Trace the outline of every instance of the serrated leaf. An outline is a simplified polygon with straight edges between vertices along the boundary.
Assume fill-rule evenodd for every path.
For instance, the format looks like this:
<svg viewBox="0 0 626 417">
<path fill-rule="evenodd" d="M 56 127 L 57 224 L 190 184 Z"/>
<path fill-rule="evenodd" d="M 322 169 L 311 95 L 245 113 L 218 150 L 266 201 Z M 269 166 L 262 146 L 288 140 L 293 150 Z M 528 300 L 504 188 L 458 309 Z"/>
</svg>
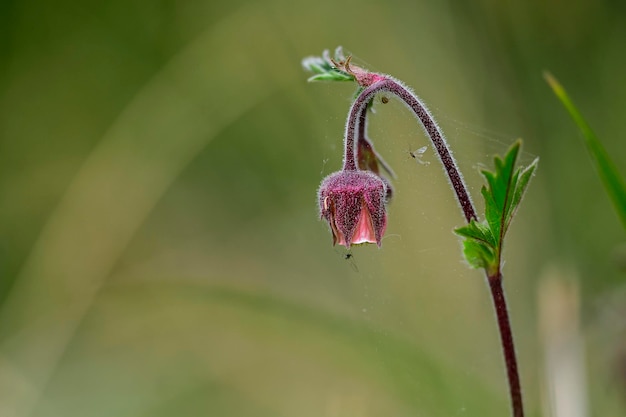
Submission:
<svg viewBox="0 0 626 417">
<path fill-rule="evenodd" d="M 325 60 L 319 57 L 307 57 L 302 60 L 302 65 L 305 70 L 316 73 L 322 73 L 332 68 Z"/>
<path fill-rule="evenodd" d="M 486 223 L 482 223 L 472 220 L 468 225 L 455 229 L 455 233 L 465 238 L 463 243 L 464 251 L 464 255 L 468 263 L 475 268 L 484 268 L 490 271 L 497 267 L 497 258 L 496 256 L 497 250 L 495 245 L 496 241 L 489 227 Z"/>
<path fill-rule="evenodd" d="M 521 200 L 531 178 L 538 164 L 539 159 L 537 158 L 527 167 L 517 171 L 520 172 L 512 202 L 512 206 L 517 207 L 521 201 Z"/>
<path fill-rule="evenodd" d="M 517 141 L 510 148 L 503 158 L 496 156 L 494 160 L 494 170 L 481 170 L 487 184 L 480 189 L 485 202 L 485 222 L 480 222 L 473 220 L 467 225 L 454 231 L 465 239 L 463 243 L 465 257 L 472 267 L 484 267 L 489 275 L 497 274 L 500 269 L 502 244 L 503 239 L 537 165 L 537 159 L 528 167 L 516 168 L 516 163 L 521 146 L 521 141 Z"/>
<path fill-rule="evenodd" d="M 485 201 L 485 217 L 493 236 L 498 240 L 500 233 L 500 210 L 499 210 L 491 192 L 487 187 L 483 186 L 481 189 L 481 193 Z"/>
<path fill-rule="evenodd" d="M 501 178 L 503 187 L 502 189 L 503 195 L 502 199 L 503 225 L 506 221 L 506 218 L 509 213 L 513 198 L 512 197 L 516 188 L 519 171 L 515 171 L 515 166 L 521 145 L 520 141 L 516 141 L 508 151 L 505 157 L 504 163 L 499 174 Z"/>
<path fill-rule="evenodd" d="M 496 240 L 496 248 L 501 245 L 501 240 L 506 232 L 512 217 L 521 199 L 523 192 L 522 188 L 516 197 L 521 172 L 526 172 L 527 176 L 524 179 L 523 189 L 527 185 L 529 179 L 534 169 L 534 167 L 528 172 L 519 169 L 515 170 L 515 166 L 521 145 L 521 141 L 516 141 L 510 148 L 503 159 L 498 156 L 494 158 L 495 171 L 482 170 L 482 173 L 488 183 L 488 187 L 484 187 L 481 191 L 485 202 L 485 215 L 492 233 Z"/>
<path fill-rule="evenodd" d="M 512 182 L 514 165 L 519 151 L 519 142 L 516 142 L 509 150 L 503 159 L 497 156 L 494 158 L 495 172 L 483 171 L 483 174 L 486 178 L 490 186 L 490 190 L 497 207 L 503 212 L 505 212 L 510 200 L 509 198 Z"/>
<path fill-rule="evenodd" d="M 310 82 L 319 81 L 354 81 L 354 76 L 336 68 L 331 60 L 329 52 L 324 50 L 323 57 L 319 57 L 313 56 L 304 58 L 302 61 L 302 65 L 304 69 L 315 74 L 307 80 Z M 340 49 L 338 53 L 336 50 L 335 60 L 339 57 L 337 54 L 342 54 Z"/>
<path fill-rule="evenodd" d="M 516 178 L 515 182 L 516 184 L 511 203 L 509 211 L 507 214 L 507 222 L 505 232 L 507 231 L 511 221 L 514 216 L 521 201 L 531 178 L 538 164 L 538 158 L 536 158 L 530 165 L 524 168 L 521 168 L 516 171 Z"/>
<path fill-rule="evenodd" d="M 468 225 L 455 229 L 455 233 L 461 236 L 479 241 L 484 243 L 490 246 L 495 247 L 495 240 L 488 225 L 483 223 L 480 223 L 472 219 Z"/>
<path fill-rule="evenodd" d="M 492 249 L 485 244 L 474 240 L 468 239 L 463 242 L 463 249 L 466 260 L 473 268 L 483 268 L 488 270 L 492 269 L 495 264 L 495 255 Z"/>
</svg>

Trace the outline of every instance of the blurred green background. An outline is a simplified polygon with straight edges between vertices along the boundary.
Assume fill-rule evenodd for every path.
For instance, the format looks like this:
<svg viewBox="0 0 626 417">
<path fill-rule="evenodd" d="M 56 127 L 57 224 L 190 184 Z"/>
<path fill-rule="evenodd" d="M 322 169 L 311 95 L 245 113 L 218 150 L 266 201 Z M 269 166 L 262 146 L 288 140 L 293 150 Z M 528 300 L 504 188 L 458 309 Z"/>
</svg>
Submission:
<svg viewBox="0 0 626 417">
<path fill-rule="evenodd" d="M 559 416 L 568 400 L 581 415 L 616 416 L 626 413 L 626 305 L 624 233 L 588 157 L 576 128 L 541 77 L 547 68 L 564 84 L 622 171 L 626 174 L 626 53 L 626 3 L 619 1 L 339 1 L 318 2 L 187 0 L 82 2 L 73 0 L 55 2 L 3 0 L 0 4 L 0 411 L 1 417 L 46 416 L 504 416 L 509 412 L 502 356 L 489 295 L 480 272 L 466 268 L 453 229 L 464 221 L 430 148 L 419 165 L 408 153 L 428 144 L 420 128 L 401 104 L 378 105 L 370 123 L 370 137 L 398 175 L 383 246 L 356 247 L 347 261 L 344 248 L 332 247 L 329 228 L 318 220 L 315 192 L 322 177 L 340 168 L 343 126 L 354 89 L 352 84 L 307 84 L 299 60 L 341 44 L 368 68 L 394 75 L 414 88 L 438 118 L 479 206 L 479 169 L 519 137 L 524 138 L 523 164 L 539 155 L 541 163 L 507 241 L 504 270 L 528 416 Z"/>
</svg>

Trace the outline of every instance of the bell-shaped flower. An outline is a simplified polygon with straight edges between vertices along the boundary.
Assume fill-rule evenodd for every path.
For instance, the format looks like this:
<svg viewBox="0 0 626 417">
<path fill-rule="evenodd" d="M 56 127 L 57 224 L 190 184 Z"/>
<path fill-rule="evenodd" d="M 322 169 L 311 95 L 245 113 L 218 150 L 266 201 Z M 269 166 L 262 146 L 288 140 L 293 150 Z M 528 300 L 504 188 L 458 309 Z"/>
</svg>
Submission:
<svg viewBox="0 0 626 417">
<path fill-rule="evenodd" d="M 321 183 L 318 193 L 320 216 L 328 221 L 333 235 L 333 244 L 339 244 L 350 248 L 352 244 L 369 243 L 376 243 L 379 247 L 386 228 L 386 203 L 387 185 L 381 178 L 372 172 L 359 170 L 345 170 L 328 175 Z"/>
</svg>

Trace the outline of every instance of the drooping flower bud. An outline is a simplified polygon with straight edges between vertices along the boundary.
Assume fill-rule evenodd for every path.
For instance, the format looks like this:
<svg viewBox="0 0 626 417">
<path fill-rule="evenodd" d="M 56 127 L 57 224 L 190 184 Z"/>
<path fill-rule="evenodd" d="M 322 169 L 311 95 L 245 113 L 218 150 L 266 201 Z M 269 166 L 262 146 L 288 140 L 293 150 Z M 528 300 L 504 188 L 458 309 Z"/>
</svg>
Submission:
<svg viewBox="0 0 626 417">
<path fill-rule="evenodd" d="M 339 244 L 350 248 L 351 244 L 370 243 L 376 243 L 379 247 L 386 228 L 386 201 L 387 185 L 380 177 L 370 171 L 352 170 L 345 170 L 328 175 L 321 183 L 318 193 L 318 198 L 320 209 L 320 217 L 328 220 L 333 236 L 333 244 Z"/>
</svg>

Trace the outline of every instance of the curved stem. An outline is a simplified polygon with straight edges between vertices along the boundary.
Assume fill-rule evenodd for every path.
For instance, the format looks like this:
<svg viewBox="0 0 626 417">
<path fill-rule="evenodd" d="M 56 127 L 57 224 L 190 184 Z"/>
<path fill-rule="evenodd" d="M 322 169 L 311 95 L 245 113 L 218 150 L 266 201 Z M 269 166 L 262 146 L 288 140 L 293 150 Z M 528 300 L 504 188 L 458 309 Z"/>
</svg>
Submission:
<svg viewBox="0 0 626 417">
<path fill-rule="evenodd" d="M 354 102 L 350 110 L 346 127 L 344 144 L 345 148 L 343 170 L 356 170 L 355 151 L 355 132 L 361 116 L 370 100 L 379 92 L 386 91 L 395 95 L 408 106 L 419 120 L 426 133 L 430 139 L 443 165 L 449 180 L 455 192 L 458 201 L 468 222 L 472 219 L 477 219 L 476 213 L 465 184 L 442 134 L 434 119 L 426 107 L 412 92 L 397 81 L 390 78 L 386 78 L 363 89 Z"/>
<path fill-rule="evenodd" d="M 375 151 L 372 143 L 368 138 L 366 133 L 367 129 L 367 123 L 369 110 L 372 105 L 373 99 L 365 106 L 364 106 L 358 117 L 356 143 L 356 164 L 358 169 L 371 171 L 378 175 L 380 175 L 379 169 L 382 168 L 393 180 L 397 177 L 393 170 L 379 154 Z M 390 187 L 390 184 L 386 184 Z"/>
<path fill-rule="evenodd" d="M 358 126 L 357 141 L 360 140 L 365 140 L 367 125 L 367 114 L 369 106 L 370 106 L 371 100 L 362 108 L 362 109 L 358 117 Z"/>
<path fill-rule="evenodd" d="M 363 134 L 366 123 L 366 115 L 368 103 L 373 99 L 374 95 L 382 91 L 386 91 L 396 96 L 410 108 L 418 119 L 432 143 L 448 177 L 467 222 L 477 219 L 476 212 L 461 174 L 449 149 L 442 133 L 429 111 L 417 96 L 399 82 L 387 76 L 373 83 L 362 90 L 353 103 L 350 110 L 346 126 L 344 142 L 345 149 L 343 170 L 357 170 L 357 164 L 355 158 L 355 134 Z M 519 376 L 513 337 L 508 312 L 506 300 L 502 285 L 502 276 L 499 270 L 495 276 L 487 276 L 495 310 L 506 367 L 513 413 L 513 417 L 520 417 L 524 416 Z"/>
<path fill-rule="evenodd" d="M 357 163 L 355 155 L 355 140 L 357 125 L 359 130 L 359 134 L 365 130 L 365 122 L 367 107 L 369 100 L 362 101 L 357 105 L 362 94 L 355 101 L 351 107 L 346 125 L 344 140 L 344 156 L 343 171 L 357 171 Z"/>
</svg>

